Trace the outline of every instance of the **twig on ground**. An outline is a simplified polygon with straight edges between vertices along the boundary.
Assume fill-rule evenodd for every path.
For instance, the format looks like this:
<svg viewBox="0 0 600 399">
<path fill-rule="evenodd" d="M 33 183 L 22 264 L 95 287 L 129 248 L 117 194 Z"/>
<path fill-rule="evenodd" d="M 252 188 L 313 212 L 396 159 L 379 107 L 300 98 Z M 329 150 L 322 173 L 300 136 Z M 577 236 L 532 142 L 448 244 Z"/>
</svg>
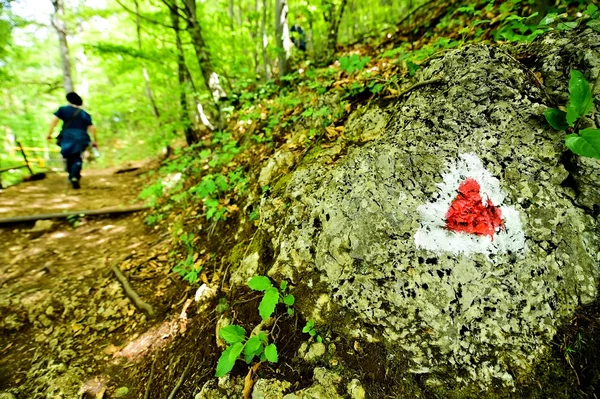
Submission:
<svg viewBox="0 0 600 399">
<path fill-rule="evenodd" d="M 143 399 L 149 399 L 151 384 L 152 380 L 153 380 L 155 364 L 157 360 L 157 357 L 155 357 L 153 362 L 151 368 L 150 374 L 147 382 L 145 391 Z"/>
<path fill-rule="evenodd" d="M 150 317 L 154 317 L 154 311 L 151 305 L 142 300 L 133 288 L 132 288 L 127 279 L 121 271 L 118 266 L 132 255 L 128 255 L 111 266 L 111 269 L 121 284 L 125 292 L 129 298 L 133 301 L 135 306 L 139 309 L 144 310 Z"/>
<path fill-rule="evenodd" d="M 177 392 L 183 383 L 187 375 L 192 364 L 191 358 L 187 365 L 172 391 L 171 392 L 167 399 L 173 399 L 175 396 Z"/>
<path fill-rule="evenodd" d="M 399 98 L 410 92 L 415 89 L 426 85 L 431 84 L 442 82 L 445 79 L 441 78 L 433 78 L 431 79 L 419 82 L 397 94 L 383 97 L 383 99 L 392 99 Z"/>
<path fill-rule="evenodd" d="M 244 382 L 243 397 L 245 399 L 250 399 L 254 383 L 253 375 L 261 365 L 261 362 L 259 362 L 250 368 L 248 373 L 245 378 Z"/>
</svg>

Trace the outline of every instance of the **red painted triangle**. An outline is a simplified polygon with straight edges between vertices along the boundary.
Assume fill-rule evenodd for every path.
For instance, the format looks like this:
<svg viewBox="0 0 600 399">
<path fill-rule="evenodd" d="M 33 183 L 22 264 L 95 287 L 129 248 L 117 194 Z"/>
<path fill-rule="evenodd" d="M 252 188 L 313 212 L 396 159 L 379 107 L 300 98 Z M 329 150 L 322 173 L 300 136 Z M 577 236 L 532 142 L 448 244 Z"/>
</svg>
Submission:
<svg viewBox="0 0 600 399">
<path fill-rule="evenodd" d="M 468 178 L 459 185 L 457 197 L 452 202 L 446 214 L 446 228 L 452 231 L 480 235 L 488 235 L 493 239 L 495 234 L 502 226 L 501 210 L 492 204 L 490 198 L 485 205 L 480 192 L 480 185 L 474 178 Z"/>
</svg>

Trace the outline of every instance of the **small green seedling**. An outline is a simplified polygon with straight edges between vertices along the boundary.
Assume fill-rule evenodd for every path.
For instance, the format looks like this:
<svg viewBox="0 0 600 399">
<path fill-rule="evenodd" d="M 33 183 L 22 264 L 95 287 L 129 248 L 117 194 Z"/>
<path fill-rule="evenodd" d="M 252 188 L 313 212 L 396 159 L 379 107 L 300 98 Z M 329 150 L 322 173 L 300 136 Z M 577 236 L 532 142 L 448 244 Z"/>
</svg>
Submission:
<svg viewBox="0 0 600 399">
<path fill-rule="evenodd" d="M 302 331 L 304 333 L 306 333 L 315 338 L 318 343 L 322 343 L 322 339 L 321 335 L 318 334 L 314 327 L 314 323 L 316 323 L 312 320 L 309 320 L 304 327 Z"/>
<path fill-rule="evenodd" d="M 75 228 L 79 227 L 82 223 L 82 218 L 86 216 L 83 214 L 72 214 L 67 216 L 67 221 Z"/>
<path fill-rule="evenodd" d="M 361 57 L 355 53 L 350 56 L 343 56 L 339 61 L 341 69 L 350 74 L 363 70 L 370 60 L 370 57 Z"/>
<path fill-rule="evenodd" d="M 600 159 L 600 129 L 589 128 L 576 131 L 576 122 L 591 112 L 593 108 L 593 90 L 582 73 L 576 70 L 572 70 L 570 75 L 569 86 L 569 100 L 565 111 L 552 108 L 547 109 L 544 114 L 549 124 L 555 129 L 561 131 L 569 130 L 572 132 L 565 137 L 565 144 L 573 153 L 582 156 Z"/>
<path fill-rule="evenodd" d="M 294 311 L 292 307 L 295 303 L 295 299 L 294 295 L 287 293 L 288 285 L 287 281 L 281 281 L 280 288 L 274 287 L 269 278 L 264 276 L 255 276 L 248 281 L 248 285 L 251 289 L 264 292 L 264 296 L 260 303 L 258 308 L 260 316 L 264 320 L 268 318 L 273 314 L 278 303 L 282 303 L 286 305 L 288 314 L 293 315 Z"/>
<path fill-rule="evenodd" d="M 246 339 L 246 332 L 243 327 L 236 325 L 230 325 L 219 329 L 219 337 L 226 341 L 229 345 L 222 354 L 218 361 L 215 376 L 222 377 L 229 373 L 243 352 L 245 363 L 250 364 L 256 356 L 262 362 L 267 361 L 274 363 L 278 363 L 278 354 L 276 345 L 273 343 L 269 345 L 267 336 L 265 332 L 261 332 Z"/>
</svg>

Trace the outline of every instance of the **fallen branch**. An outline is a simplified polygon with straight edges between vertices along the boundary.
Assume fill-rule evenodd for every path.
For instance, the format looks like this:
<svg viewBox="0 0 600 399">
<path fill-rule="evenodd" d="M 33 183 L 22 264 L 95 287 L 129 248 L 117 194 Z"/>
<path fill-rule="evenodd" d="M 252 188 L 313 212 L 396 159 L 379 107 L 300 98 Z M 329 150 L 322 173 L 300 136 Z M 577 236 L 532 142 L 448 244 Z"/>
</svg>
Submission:
<svg viewBox="0 0 600 399">
<path fill-rule="evenodd" d="M 0 219 L 0 225 L 7 224 L 11 224 L 28 222 L 40 220 L 55 219 L 65 219 L 71 216 L 80 216 L 78 215 L 88 216 L 110 214 L 130 213 L 139 211 L 149 208 L 144 205 L 134 205 L 136 206 L 124 207 L 106 208 L 95 210 L 72 211 L 68 212 L 34 215 L 18 216 Z"/>
<path fill-rule="evenodd" d="M 118 266 L 120 264 L 130 256 L 128 256 L 111 266 L 111 268 L 116 277 L 122 285 L 124 290 L 127 295 L 133 302 L 138 309 L 143 310 L 151 317 L 155 316 L 154 315 L 154 311 L 151 305 L 142 300 L 136 292 L 131 286 L 126 278 L 121 271 Z"/>
<path fill-rule="evenodd" d="M 430 84 L 438 83 L 443 81 L 443 78 L 433 78 L 431 79 L 419 82 L 397 94 L 383 97 L 383 99 L 392 99 L 399 98 L 417 88 Z"/>
<path fill-rule="evenodd" d="M 175 396 L 177 392 L 183 383 L 187 374 L 188 373 L 192 363 L 192 360 L 190 360 L 187 365 L 172 391 L 171 392 L 167 399 L 174 399 Z"/>
</svg>

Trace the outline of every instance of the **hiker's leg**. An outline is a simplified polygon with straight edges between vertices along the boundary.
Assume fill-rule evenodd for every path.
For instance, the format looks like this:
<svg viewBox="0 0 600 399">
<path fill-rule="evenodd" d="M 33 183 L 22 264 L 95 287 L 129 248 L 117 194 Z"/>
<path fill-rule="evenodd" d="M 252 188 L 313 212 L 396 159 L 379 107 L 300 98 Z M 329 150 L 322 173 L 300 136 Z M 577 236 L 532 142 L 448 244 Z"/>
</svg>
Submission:
<svg viewBox="0 0 600 399">
<path fill-rule="evenodd" d="M 72 164 L 70 172 L 70 178 L 75 178 L 78 180 L 82 179 L 81 178 L 82 160 L 81 153 L 76 153 L 78 154 L 74 154 L 70 157 L 72 160 Z"/>
<path fill-rule="evenodd" d="M 66 170 L 68 173 L 68 177 L 69 181 L 72 179 L 73 175 L 72 173 L 73 169 L 74 158 L 73 156 L 69 156 L 65 158 L 66 162 Z"/>
</svg>

